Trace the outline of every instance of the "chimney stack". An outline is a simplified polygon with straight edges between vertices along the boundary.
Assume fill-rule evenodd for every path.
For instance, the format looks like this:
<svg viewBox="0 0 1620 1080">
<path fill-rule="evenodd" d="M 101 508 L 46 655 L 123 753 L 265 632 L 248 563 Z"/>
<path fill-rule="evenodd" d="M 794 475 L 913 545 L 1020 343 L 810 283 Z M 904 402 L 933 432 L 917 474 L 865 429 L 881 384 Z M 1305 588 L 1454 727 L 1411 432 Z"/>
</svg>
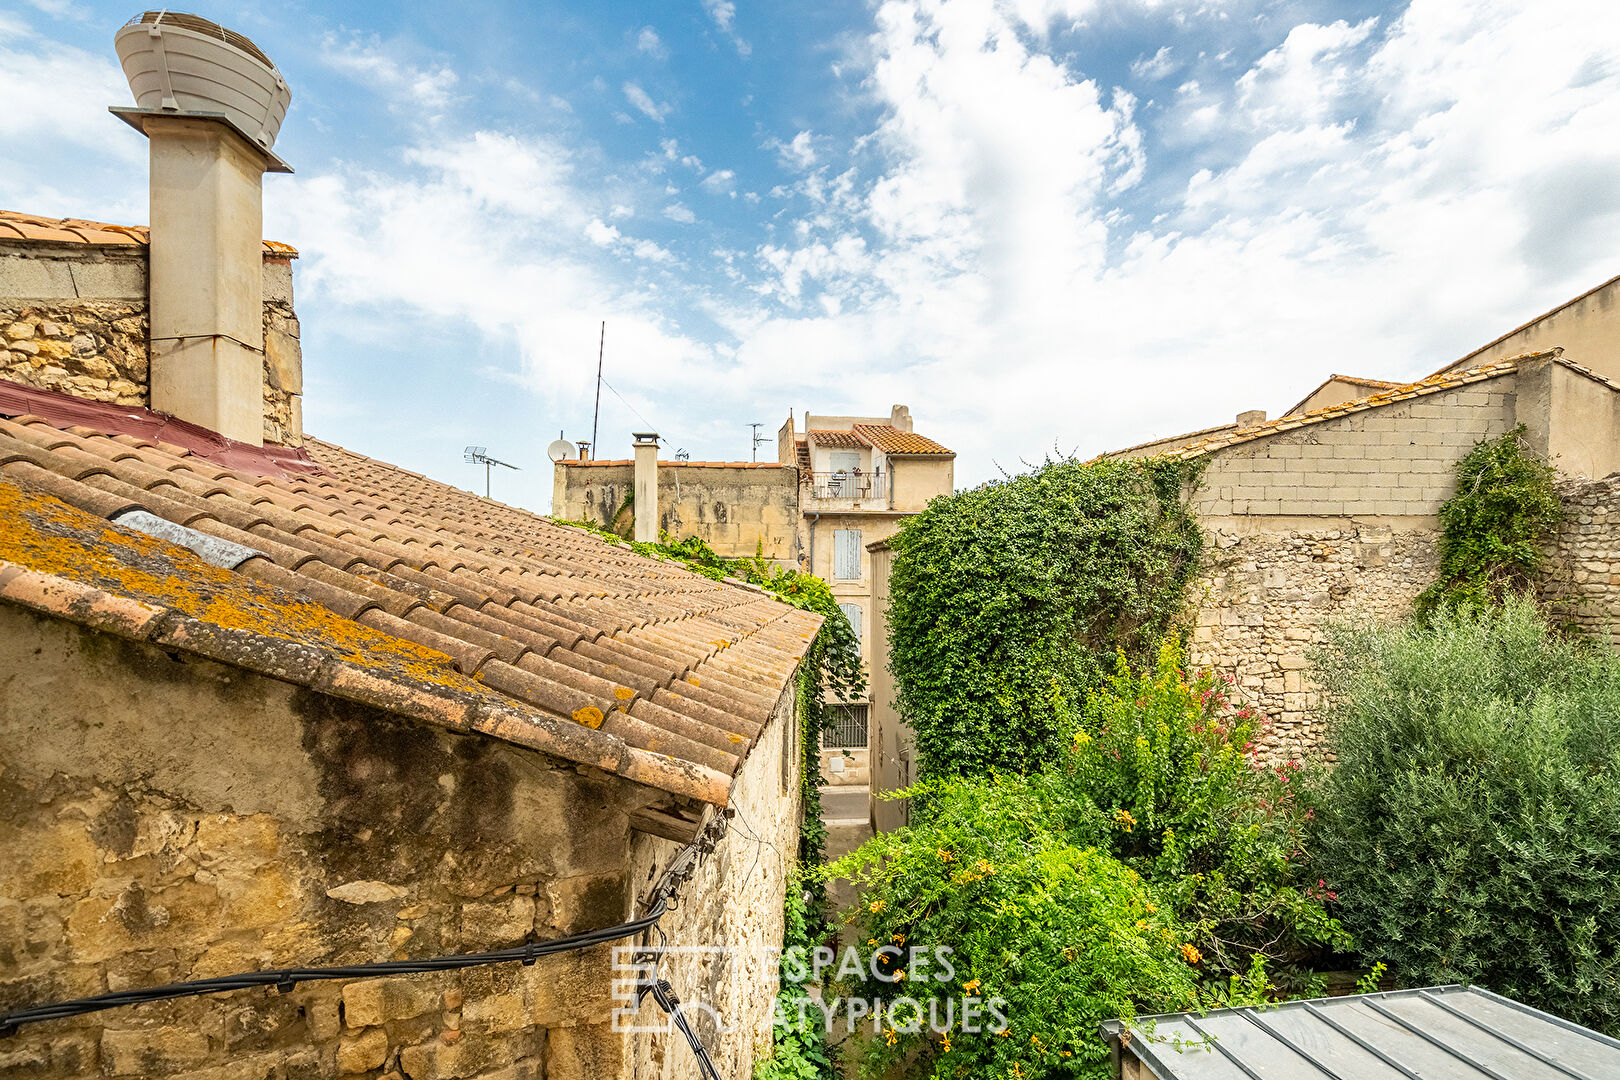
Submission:
<svg viewBox="0 0 1620 1080">
<path fill-rule="evenodd" d="M 658 524 L 657 471 L 658 433 L 633 433 L 634 445 L 633 497 L 634 501 L 634 540 L 641 542 L 657 542 L 659 533 Z"/>
<path fill-rule="evenodd" d="M 116 33 L 115 45 L 138 106 L 111 110 L 149 137 L 150 197 L 149 291 L 151 407 L 254 446 L 263 444 L 265 367 L 263 318 L 262 178 L 265 171 L 292 172 L 271 150 L 291 95 L 275 65 L 249 39 L 196 16 L 166 11 L 143 13 Z"/>
</svg>

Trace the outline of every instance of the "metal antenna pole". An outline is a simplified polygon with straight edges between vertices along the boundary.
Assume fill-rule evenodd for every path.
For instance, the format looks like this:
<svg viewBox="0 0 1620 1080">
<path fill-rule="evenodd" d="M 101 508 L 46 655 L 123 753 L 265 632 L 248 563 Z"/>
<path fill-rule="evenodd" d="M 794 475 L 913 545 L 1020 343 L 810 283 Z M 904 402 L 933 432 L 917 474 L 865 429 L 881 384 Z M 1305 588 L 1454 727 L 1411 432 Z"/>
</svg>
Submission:
<svg viewBox="0 0 1620 1080">
<path fill-rule="evenodd" d="M 485 463 L 486 473 L 486 499 L 490 498 L 491 492 L 490 480 L 491 466 L 490 462 L 486 459 Z"/>
<path fill-rule="evenodd" d="M 605 320 L 602 321 L 599 342 L 599 362 L 595 396 L 595 407 L 593 413 L 593 422 L 591 448 L 593 456 L 598 452 L 597 435 L 597 428 L 599 417 L 600 397 L 603 369 L 603 361 L 605 346 Z"/>
<path fill-rule="evenodd" d="M 759 434 L 759 428 L 763 425 L 759 422 L 754 422 L 749 425 L 752 429 L 752 460 L 757 463 L 757 449 L 761 442 L 765 440 Z"/>
</svg>

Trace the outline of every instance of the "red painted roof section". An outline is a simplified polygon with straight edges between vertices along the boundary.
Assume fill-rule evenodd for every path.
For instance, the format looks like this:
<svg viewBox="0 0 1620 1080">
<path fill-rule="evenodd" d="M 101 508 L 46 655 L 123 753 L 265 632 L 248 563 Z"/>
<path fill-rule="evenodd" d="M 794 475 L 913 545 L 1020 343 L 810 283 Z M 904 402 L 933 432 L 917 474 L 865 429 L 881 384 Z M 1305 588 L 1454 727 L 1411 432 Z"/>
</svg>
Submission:
<svg viewBox="0 0 1620 1080">
<path fill-rule="evenodd" d="M 271 445 L 261 447 L 233 440 L 198 425 L 142 407 L 96 402 L 52 391 L 33 388 L 0 379 L 0 417 L 36 416 L 59 428 L 85 427 L 110 435 L 126 435 L 176 447 L 221 466 L 263 476 L 320 475 L 324 470 L 303 450 Z"/>
</svg>

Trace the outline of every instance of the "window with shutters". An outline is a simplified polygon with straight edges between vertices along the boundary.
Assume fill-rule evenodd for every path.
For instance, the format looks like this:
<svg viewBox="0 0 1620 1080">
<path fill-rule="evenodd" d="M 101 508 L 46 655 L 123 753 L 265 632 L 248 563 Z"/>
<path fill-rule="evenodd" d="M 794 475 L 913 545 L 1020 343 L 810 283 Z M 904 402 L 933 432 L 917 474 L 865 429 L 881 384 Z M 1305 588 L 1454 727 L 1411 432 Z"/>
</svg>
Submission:
<svg viewBox="0 0 1620 1080">
<path fill-rule="evenodd" d="M 861 557 L 861 530 L 834 530 L 834 578 L 840 580 L 856 580 L 860 578 Z"/>
<path fill-rule="evenodd" d="M 838 605 L 849 623 L 854 633 L 858 648 L 862 639 L 862 607 L 856 603 L 842 603 Z"/>
</svg>

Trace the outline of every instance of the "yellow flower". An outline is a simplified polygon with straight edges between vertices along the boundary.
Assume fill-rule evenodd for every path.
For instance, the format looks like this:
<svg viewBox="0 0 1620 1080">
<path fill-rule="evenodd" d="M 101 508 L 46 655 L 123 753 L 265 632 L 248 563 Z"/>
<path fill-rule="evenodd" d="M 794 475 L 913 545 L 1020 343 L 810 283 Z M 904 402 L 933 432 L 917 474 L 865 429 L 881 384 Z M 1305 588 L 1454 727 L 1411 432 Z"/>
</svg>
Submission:
<svg viewBox="0 0 1620 1080">
<path fill-rule="evenodd" d="M 884 901 L 879 900 L 869 903 L 869 911 L 873 913 L 881 912 L 884 909 L 885 905 Z"/>
<path fill-rule="evenodd" d="M 868 946 L 874 946 L 878 945 L 878 939 L 874 938 L 868 938 Z"/>
<path fill-rule="evenodd" d="M 979 979 L 975 979 L 963 984 L 964 991 L 971 993 L 975 991 L 980 987 L 981 983 Z"/>
<path fill-rule="evenodd" d="M 1144 905 L 1145 909 L 1148 913 L 1155 913 L 1157 909 L 1153 904 L 1149 903 Z"/>
<path fill-rule="evenodd" d="M 906 971 L 902 969 L 896 972 L 895 977 L 895 982 L 903 981 L 906 977 Z"/>
<path fill-rule="evenodd" d="M 1201 953 L 1191 943 L 1183 943 L 1180 948 L 1183 956 L 1189 964 L 1195 964 L 1201 961 Z"/>
<path fill-rule="evenodd" d="M 1116 812 L 1115 819 L 1116 823 L 1126 831 L 1131 831 L 1137 820 L 1126 808 L 1121 808 Z"/>
<path fill-rule="evenodd" d="M 892 1046 L 896 1044 L 898 1040 L 897 1034 L 893 1028 L 885 1028 L 884 1033 L 884 1037 L 888 1045 Z"/>
<path fill-rule="evenodd" d="M 1001 1037 L 1006 1038 L 1011 1036 L 1010 1029 L 1004 1029 L 999 1033 Z"/>
<path fill-rule="evenodd" d="M 1146 920 L 1137 920 L 1135 925 L 1137 929 L 1145 929 L 1147 925 Z"/>
<path fill-rule="evenodd" d="M 905 943 L 906 939 L 905 934 L 893 934 L 891 939 L 893 943 L 899 945 Z"/>
<path fill-rule="evenodd" d="M 974 869 L 982 875 L 990 875 L 996 873 L 993 865 L 987 860 L 981 859 L 975 864 Z"/>
<path fill-rule="evenodd" d="M 938 849 L 938 856 L 942 862 L 951 862 L 953 857 L 949 850 L 941 848 L 942 849 Z"/>
<path fill-rule="evenodd" d="M 951 1050 L 951 1042 L 949 1033 L 947 1032 L 942 1035 L 942 1048 L 944 1052 L 949 1053 Z"/>
</svg>

